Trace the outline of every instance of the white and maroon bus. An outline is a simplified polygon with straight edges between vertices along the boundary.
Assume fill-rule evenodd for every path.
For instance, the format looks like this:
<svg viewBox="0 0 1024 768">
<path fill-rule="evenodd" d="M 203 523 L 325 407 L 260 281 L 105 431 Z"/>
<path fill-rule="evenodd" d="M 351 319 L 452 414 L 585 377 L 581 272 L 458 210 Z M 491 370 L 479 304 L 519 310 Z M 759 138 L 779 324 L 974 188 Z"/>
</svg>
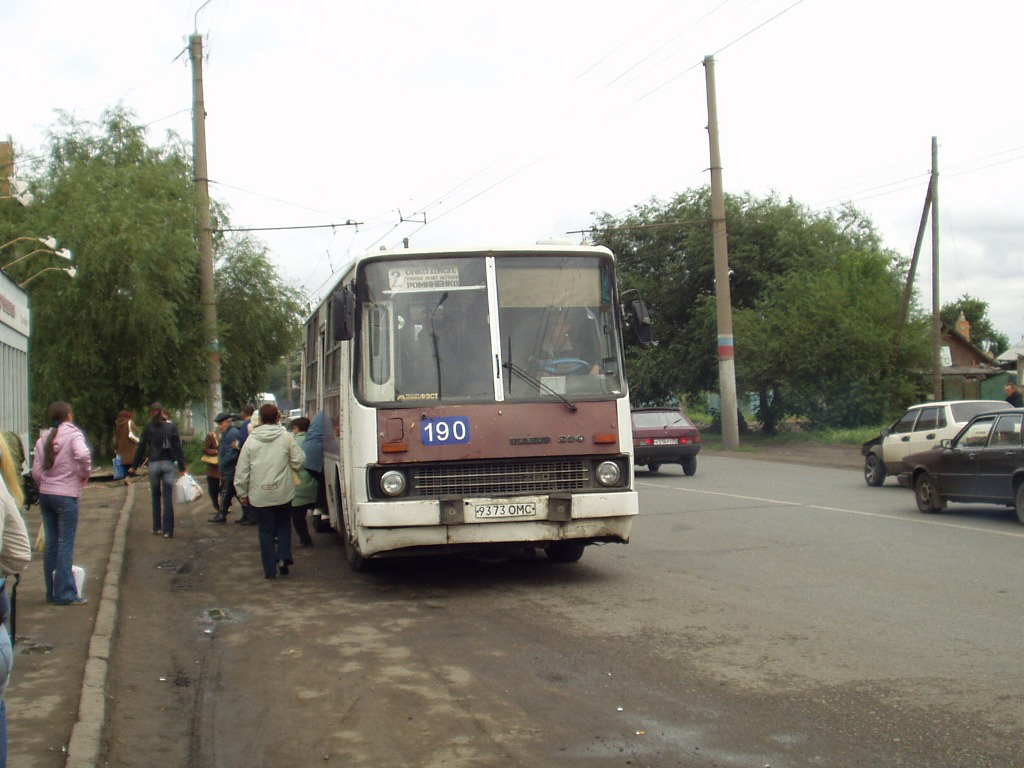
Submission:
<svg viewBox="0 0 1024 768">
<path fill-rule="evenodd" d="M 542 548 L 551 560 L 578 561 L 588 543 L 627 542 L 638 505 L 633 479 L 630 410 L 622 357 L 621 322 L 612 253 L 603 247 L 540 245 L 520 248 L 377 252 L 356 260 L 306 322 L 304 346 L 304 410 L 309 416 L 323 409 L 326 489 L 329 523 L 342 536 L 349 564 L 358 571 L 372 558 L 430 552 L 486 551 L 511 548 Z M 641 302 L 634 302 L 634 323 L 648 322 Z"/>
</svg>

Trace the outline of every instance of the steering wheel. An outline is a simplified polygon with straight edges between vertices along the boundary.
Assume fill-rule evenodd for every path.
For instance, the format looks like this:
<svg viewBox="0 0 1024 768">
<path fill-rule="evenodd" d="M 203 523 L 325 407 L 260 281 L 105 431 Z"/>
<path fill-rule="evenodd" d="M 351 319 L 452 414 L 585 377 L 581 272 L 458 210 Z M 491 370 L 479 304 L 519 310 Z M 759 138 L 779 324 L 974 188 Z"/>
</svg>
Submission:
<svg viewBox="0 0 1024 768">
<path fill-rule="evenodd" d="M 544 361 L 540 366 L 540 372 L 553 375 L 570 375 L 588 372 L 591 368 L 591 363 L 579 358 L 566 357 Z"/>
</svg>

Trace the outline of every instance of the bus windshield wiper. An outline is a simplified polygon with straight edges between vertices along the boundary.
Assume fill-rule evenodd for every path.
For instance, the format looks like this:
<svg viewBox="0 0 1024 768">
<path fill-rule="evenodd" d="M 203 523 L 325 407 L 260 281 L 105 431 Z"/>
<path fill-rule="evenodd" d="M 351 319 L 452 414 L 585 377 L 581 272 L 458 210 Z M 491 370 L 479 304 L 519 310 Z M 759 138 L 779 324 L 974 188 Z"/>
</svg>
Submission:
<svg viewBox="0 0 1024 768">
<path fill-rule="evenodd" d="M 431 312 L 429 316 L 431 330 L 432 344 L 432 348 L 435 364 L 437 383 L 437 399 L 442 400 L 442 389 L 441 360 L 439 350 L 438 337 L 435 329 L 434 318 L 435 314 L 442 305 L 447 299 L 449 295 L 448 291 L 442 292 L 442 294 L 436 306 Z"/>
<path fill-rule="evenodd" d="M 541 390 L 553 395 L 559 399 L 570 411 L 575 412 L 578 410 L 576 405 L 571 402 L 561 394 L 540 380 L 535 378 L 510 360 L 502 365 L 503 368 L 517 375 L 525 381 Z"/>
</svg>

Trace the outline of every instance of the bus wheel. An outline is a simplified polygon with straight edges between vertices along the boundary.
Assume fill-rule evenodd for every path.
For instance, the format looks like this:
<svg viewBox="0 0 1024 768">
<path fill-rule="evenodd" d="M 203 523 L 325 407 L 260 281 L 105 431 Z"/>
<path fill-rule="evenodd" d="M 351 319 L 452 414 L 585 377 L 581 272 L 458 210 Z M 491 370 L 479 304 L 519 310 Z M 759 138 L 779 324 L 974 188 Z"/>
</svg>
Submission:
<svg viewBox="0 0 1024 768">
<path fill-rule="evenodd" d="M 580 560 L 584 551 L 585 545 L 581 543 L 570 541 L 557 541 L 549 544 L 545 550 L 546 555 L 549 560 L 560 563 L 574 563 Z"/>
</svg>

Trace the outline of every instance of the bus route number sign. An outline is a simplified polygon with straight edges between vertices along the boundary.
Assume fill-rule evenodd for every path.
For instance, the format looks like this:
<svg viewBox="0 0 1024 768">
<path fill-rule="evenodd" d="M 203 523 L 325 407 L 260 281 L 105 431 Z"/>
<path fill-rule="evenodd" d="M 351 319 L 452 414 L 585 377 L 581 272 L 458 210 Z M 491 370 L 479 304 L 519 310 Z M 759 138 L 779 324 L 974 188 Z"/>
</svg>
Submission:
<svg viewBox="0 0 1024 768">
<path fill-rule="evenodd" d="M 426 446 L 431 446 L 457 444 L 467 444 L 470 440 L 470 427 L 467 417 L 440 417 L 433 419 L 425 419 L 421 422 L 420 429 L 421 443 Z"/>
</svg>

